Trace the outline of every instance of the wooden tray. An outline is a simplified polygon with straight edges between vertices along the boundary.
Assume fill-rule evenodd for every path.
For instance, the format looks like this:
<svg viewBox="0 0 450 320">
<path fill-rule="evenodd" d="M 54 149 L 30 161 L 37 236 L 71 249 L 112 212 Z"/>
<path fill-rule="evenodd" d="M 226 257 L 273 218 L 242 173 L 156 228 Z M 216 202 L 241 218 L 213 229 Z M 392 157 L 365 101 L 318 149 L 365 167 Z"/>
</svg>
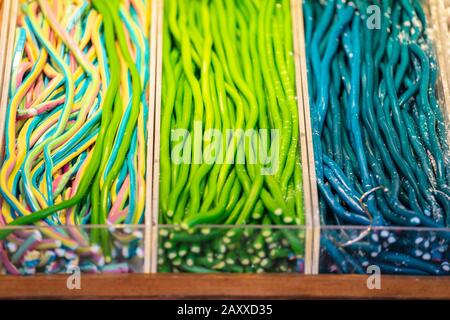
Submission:
<svg viewBox="0 0 450 320">
<path fill-rule="evenodd" d="M 128 274 L 126 275 L 81 275 L 81 290 L 67 290 L 67 276 L 38 276 L 32 277 L 0 276 L 0 299 L 132 299 L 204 299 L 211 298 L 220 299 L 263 299 L 267 298 L 278 299 L 417 299 L 450 299 L 450 278 L 399 276 L 383 276 L 381 282 L 381 289 L 368 290 L 367 285 L 367 275 L 321 275 L 313 276 L 272 274 L 260 275 L 243 275 L 229 274 L 209 275 L 179 274 L 156 274 L 146 275 Z"/>
</svg>

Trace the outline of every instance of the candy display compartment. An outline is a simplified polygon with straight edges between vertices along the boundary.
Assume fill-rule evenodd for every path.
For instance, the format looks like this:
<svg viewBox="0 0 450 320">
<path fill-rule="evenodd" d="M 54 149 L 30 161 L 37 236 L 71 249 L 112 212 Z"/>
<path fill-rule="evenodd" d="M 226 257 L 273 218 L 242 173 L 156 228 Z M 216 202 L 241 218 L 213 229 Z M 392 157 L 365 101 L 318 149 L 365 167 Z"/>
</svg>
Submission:
<svg viewBox="0 0 450 320">
<path fill-rule="evenodd" d="M 440 76 L 443 80 L 439 84 L 438 88 L 439 92 L 439 97 L 443 100 L 445 96 L 448 102 L 449 101 L 450 93 L 450 32 L 449 28 L 450 24 L 450 3 L 447 1 L 429 0 L 427 8 L 427 15 L 430 19 L 430 31 L 433 35 L 433 43 L 437 55 L 439 59 Z M 449 122 L 450 122 L 450 113 L 447 109 L 446 115 Z M 448 83 L 445 87 L 444 83 Z"/>
<path fill-rule="evenodd" d="M 155 123 L 153 214 L 154 231 L 152 249 L 158 251 L 158 259 L 152 259 L 153 270 L 188 272 L 300 272 L 310 273 L 311 261 L 312 220 L 310 198 L 309 153 L 306 139 L 308 130 L 302 96 L 302 78 L 298 32 L 298 21 L 299 0 L 242 2 L 159 0 L 157 83 Z M 191 237 L 199 240 L 194 247 L 198 252 L 185 252 Z M 284 256 L 271 261 L 270 250 L 275 256 L 277 247 Z M 235 255 L 236 266 L 229 265 Z M 230 248 L 240 248 L 234 255 Z M 295 235 L 295 228 L 303 232 Z M 199 225 L 213 225 L 206 228 Z"/>
<path fill-rule="evenodd" d="M 306 46 L 306 60 L 308 71 L 308 100 L 310 104 L 318 197 L 315 206 L 321 226 L 315 235 L 315 266 L 325 273 L 365 273 L 368 266 L 378 266 L 382 274 L 425 274 L 448 275 L 448 232 L 450 212 L 449 182 L 450 162 L 448 125 L 449 115 L 448 85 L 446 67 L 448 62 L 443 48 L 447 39 L 443 39 L 435 1 L 385 1 L 378 3 L 359 1 L 350 4 L 343 1 L 316 2 L 305 0 L 303 6 Z"/>
<path fill-rule="evenodd" d="M 176 0 L 90 1 L 18 0 L 0 2 L 3 7 L 0 36 L 0 274 L 109 273 L 365 273 L 378 267 L 382 274 L 449 275 L 450 209 L 450 78 L 447 16 L 444 1 L 386 0 L 377 6 L 375 1 L 313 0 L 196 1 Z M 105 153 L 95 150 L 97 144 L 104 147 Z M 124 34 L 112 30 L 120 25 Z M 378 30 L 376 16 L 381 9 Z"/>
<path fill-rule="evenodd" d="M 233 226 L 207 225 L 194 227 L 186 231 L 177 226 L 159 225 L 158 230 L 158 247 L 152 251 L 157 252 L 155 259 L 157 272 L 177 272 L 210 273 L 224 272 L 233 273 L 305 273 L 305 258 L 306 228 L 302 226 Z"/>
<path fill-rule="evenodd" d="M 2 272 L 27 274 L 38 273 L 63 273 L 77 267 L 82 272 L 144 272 L 143 261 L 149 270 L 149 241 L 144 251 L 144 238 L 150 239 L 145 227 L 150 221 L 146 195 L 151 193 L 151 170 L 146 170 L 152 158 L 147 149 L 152 149 L 153 109 L 150 94 L 152 45 L 151 46 L 151 0 L 121 1 L 88 0 L 84 1 L 15 0 L 5 3 L 1 43 L 5 44 L 2 67 L 0 119 L 0 237 L 2 248 Z"/>
</svg>

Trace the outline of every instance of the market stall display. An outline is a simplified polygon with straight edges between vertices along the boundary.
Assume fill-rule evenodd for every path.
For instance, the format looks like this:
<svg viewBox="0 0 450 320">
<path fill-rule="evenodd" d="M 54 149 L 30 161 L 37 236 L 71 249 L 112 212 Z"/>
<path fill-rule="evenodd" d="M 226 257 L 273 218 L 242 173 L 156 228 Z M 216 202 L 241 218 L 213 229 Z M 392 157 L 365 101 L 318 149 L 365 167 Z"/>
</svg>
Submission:
<svg viewBox="0 0 450 320">
<path fill-rule="evenodd" d="M 0 274 L 64 273 L 74 271 L 94 273 L 162 272 L 167 273 L 365 273 L 375 267 L 388 274 L 450 275 L 450 53 L 448 1 L 426 0 L 245 0 L 0 0 L 0 166 Z"/>
</svg>

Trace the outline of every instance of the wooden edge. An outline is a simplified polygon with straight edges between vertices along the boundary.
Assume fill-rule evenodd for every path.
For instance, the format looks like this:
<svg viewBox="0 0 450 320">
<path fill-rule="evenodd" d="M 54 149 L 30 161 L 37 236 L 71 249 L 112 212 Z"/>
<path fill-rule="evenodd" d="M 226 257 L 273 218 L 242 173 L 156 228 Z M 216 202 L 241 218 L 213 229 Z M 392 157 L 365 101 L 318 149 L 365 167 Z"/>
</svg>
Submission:
<svg viewBox="0 0 450 320">
<path fill-rule="evenodd" d="M 450 125 L 450 56 L 448 43 L 449 39 L 448 37 L 447 16 L 444 1 L 432 0 L 428 0 L 428 6 L 429 12 L 427 12 L 427 19 L 432 31 L 432 40 L 434 41 L 434 45 L 437 57 L 437 62 L 440 70 L 438 82 L 439 80 L 438 90 L 439 98 L 443 106 L 447 126 L 448 128 Z M 450 129 L 447 132 L 447 140 L 450 141 Z"/>
<path fill-rule="evenodd" d="M 6 116 L 7 107 L 9 98 L 9 87 L 11 76 L 11 70 L 13 61 L 14 51 L 15 31 L 18 12 L 18 0 L 13 0 L 5 2 L 5 7 L 4 16 L 9 16 L 7 24 L 7 34 L 6 51 L 4 62 L 3 76 L 3 80 L 1 89 L 0 106 L 0 166 L 3 161 L 4 135 Z M 6 3 L 10 3 L 9 11 L 7 11 L 8 7 Z"/>
<path fill-rule="evenodd" d="M 308 182 L 310 186 L 310 214 L 312 222 L 312 233 L 311 258 L 312 262 L 311 269 L 311 274 L 317 274 L 318 272 L 319 258 L 320 244 L 320 225 L 319 216 L 318 195 L 316 181 L 315 163 L 314 156 L 312 133 L 311 116 L 309 97 L 306 60 L 306 51 L 304 27 L 304 20 L 302 0 L 299 0 L 298 11 L 298 25 L 297 25 L 299 40 L 300 66 L 302 89 L 302 99 L 306 131 L 307 158 L 308 164 Z"/>
<path fill-rule="evenodd" d="M 8 36 L 8 32 L 7 34 L 9 24 L 10 12 L 10 4 L 12 4 L 8 1 L 4 3 L 0 1 L 0 14 L 1 18 L 0 23 L 1 23 L 0 36 L 0 57 L 4 57 L 5 56 L 6 44 Z M 3 71 L 5 64 L 6 63 L 0 63 L 0 88 L 2 88 L 4 73 L 3 75 Z"/>
<path fill-rule="evenodd" d="M 162 56 L 163 38 L 162 36 L 163 32 L 163 20 L 164 16 L 163 13 L 164 0 L 154 0 L 156 4 L 156 19 L 157 23 L 156 32 L 157 49 L 156 58 L 156 69 L 155 107 L 154 136 L 153 165 L 153 181 L 152 204 L 152 261 L 151 272 L 156 274 L 157 270 L 158 244 L 158 225 L 159 221 L 158 217 L 159 213 L 159 182 L 160 176 L 159 172 L 160 168 L 160 137 L 161 115 L 161 101 L 162 79 L 162 66 L 163 60 Z"/>
<path fill-rule="evenodd" d="M 450 277 L 422 277 L 381 275 L 381 289 L 368 289 L 368 275 L 330 275 L 308 276 L 291 274 L 285 275 L 275 274 L 253 275 L 234 274 L 218 275 L 192 274 L 167 274 L 89 275 L 82 274 L 80 279 L 81 289 L 77 290 L 69 290 L 67 286 L 68 276 L 64 275 L 56 276 L 36 276 L 32 277 L 0 276 L 0 298 L 19 299 L 85 299 L 89 298 L 104 299 L 183 299 L 219 298 L 232 299 L 245 298 L 262 299 L 266 298 L 285 299 L 305 298 L 310 299 L 335 299 L 339 298 L 352 299 L 450 299 Z"/>
<path fill-rule="evenodd" d="M 157 19 L 156 0 L 149 0 L 151 3 L 151 20 L 149 42 L 150 40 L 150 55 L 149 60 L 150 72 L 149 95 L 149 113 L 147 125 L 147 132 L 148 136 L 147 143 L 147 151 L 146 166 L 147 170 L 146 179 L 146 191 L 145 214 L 145 237 L 144 248 L 145 252 L 144 265 L 144 273 L 151 273 L 152 249 L 153 251 L 152 242 L 152 197 L 153 175 L 153 157 L 155 108 L 156 72 L 157 43 L 156 39 L 157 29 Z"/>
<path fill-rule="evenodd" d="M 441 20 L 441 25 L 442 35 L 443 45 L 445 45 L 446 55 L 444 58 L 447 63 L 447 68 L 446 72 L 447 76 L 447 83 L 450 91 L 450 15 L 450 11 L 447 9 L 450 8 L 443 3 L 441 4 L 443 8 L 444 9 L 440 10 L 440 11 L 442 19 Z"/>
<path fill-rule="evenodd" d="M 437 7 L 437 17 L 432 17 L 432 22 L 435 27 L 438 31 L 438 35 L 439 39 L 436 39 L 440 47 L 440 51 L 438 55 L 438 59 L 442 70 L 440 73 L 446 84 L 444 87 L 447 106 L 447 110 L 449 118 L 450 119 L 450 56 L 450 47 L 449 45 L 450 41 L 448 29 L 448 19 L 446 7 L 444 1 L 431 0 Z"/>
<path fill-rule="evenodd" d="M 306 224 L 305 253 L 305 274 L 311 274 L 313 262 L 312 258 L 313 234 L 313 220 L 312 215 L 311 188 L 309 173 L 309 162 L 307 139 L 308 129 L 306 123 L 303 102 L 303 92 L 301 71 L 302 65 L 302 57 L 300 45 L 300 31 L 303 21 L 301 20 L 300 9 L 301 0 L 291 0 L 291 6 L 292 24 L 294 47 L 295 78 L 297 97 L 297 105 L 299 122 L 300 142 L 301 160 L 302 164 L 303 186 L 304 210 L 305 214 Z"/>
</svg>

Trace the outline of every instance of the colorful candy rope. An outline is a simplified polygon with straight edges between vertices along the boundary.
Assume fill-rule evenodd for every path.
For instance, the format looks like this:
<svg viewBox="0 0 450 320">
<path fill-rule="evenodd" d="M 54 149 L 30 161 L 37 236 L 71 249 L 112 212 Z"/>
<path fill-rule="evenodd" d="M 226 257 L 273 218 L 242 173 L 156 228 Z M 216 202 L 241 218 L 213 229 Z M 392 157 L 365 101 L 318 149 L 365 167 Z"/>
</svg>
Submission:
<svg viewBox="0 0 450 320">
<path fill-rule="evenodd" d="M 149 51 L 148 40 L 150 9 L 148 1 L 140 0 L 111 1 L 99 0 L 88 1 L 78 0 L 64 2 L 44 0 L 23 2 L 19 16 L 10 90 L 10 99 L 6 111 L 5 158 L 0 170 L 1 214 L 0 224 L 10 226 L 38 224 L 47 238 L 60 241 L 63 248 L 81 251 L 101 245 L 106 263 L 112 259 L 111 250 L 117 240 L 130 242 L 120 234 L 112 234 L 119 239 L 110 239 L 110 231 L 93 229 L 90 238 L 77 228 L 56 228 L 62 226 L 93 224 L 141 224 L 144 216 L 146 139 L 148 68 Z M 13 229 L 2 229 L 0 239 L 14 239 Z"/>
</svg>

